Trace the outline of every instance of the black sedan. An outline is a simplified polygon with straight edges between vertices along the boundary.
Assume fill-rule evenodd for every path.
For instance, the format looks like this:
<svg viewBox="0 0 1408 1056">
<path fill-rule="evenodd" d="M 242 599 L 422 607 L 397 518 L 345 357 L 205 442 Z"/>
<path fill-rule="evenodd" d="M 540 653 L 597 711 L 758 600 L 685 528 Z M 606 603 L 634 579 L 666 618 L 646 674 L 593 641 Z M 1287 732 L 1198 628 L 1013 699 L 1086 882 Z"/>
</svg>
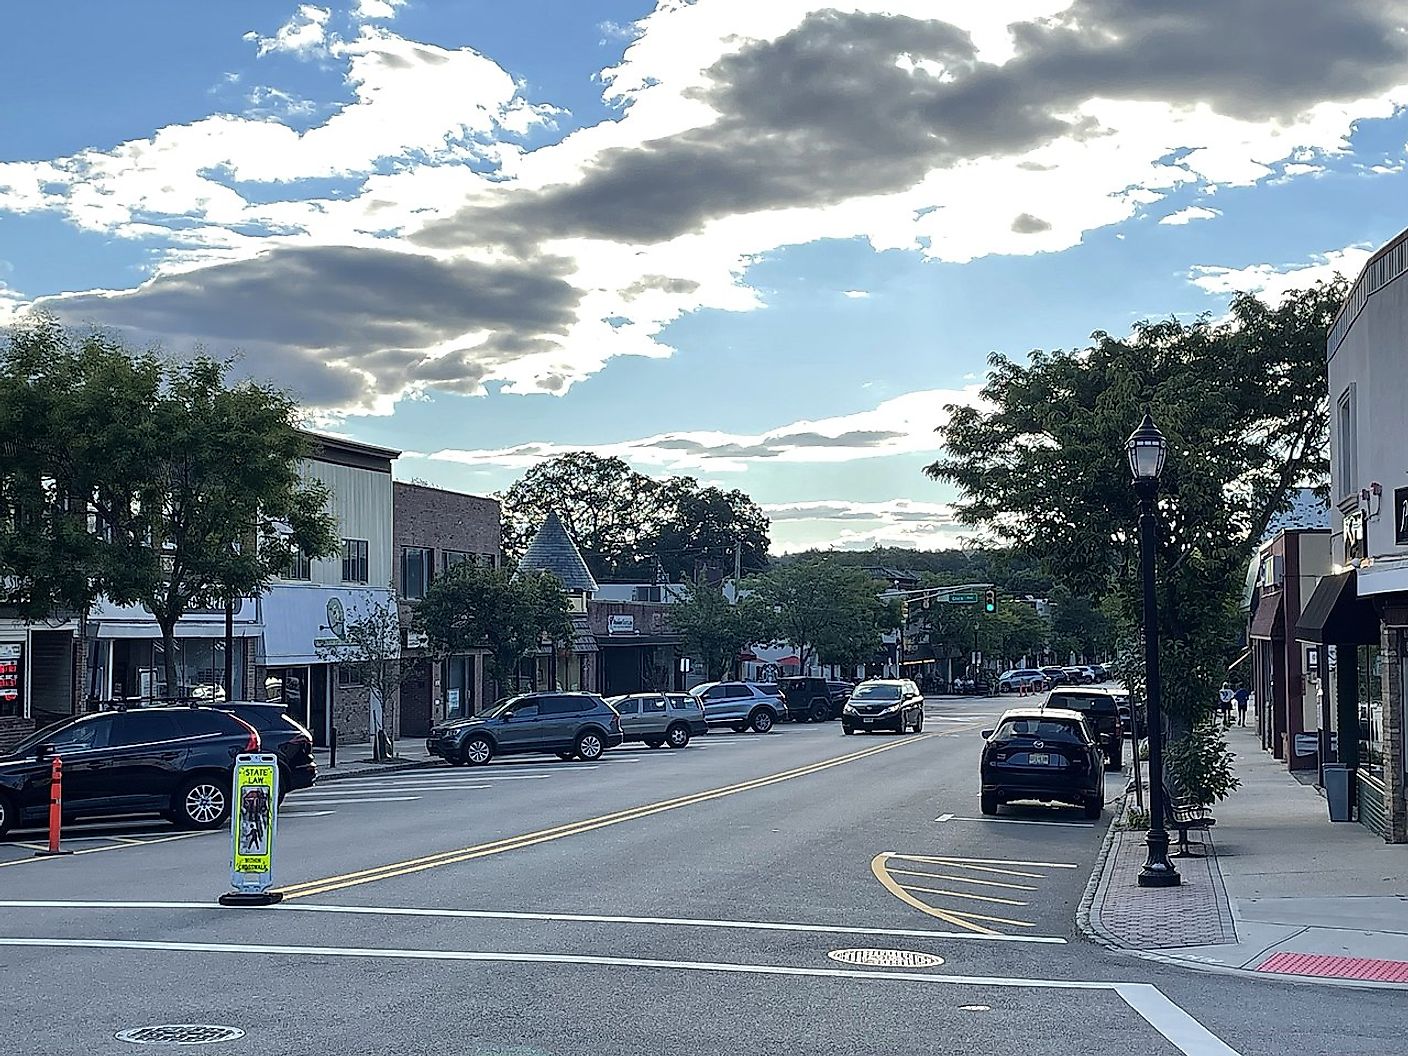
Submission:
<svg viewBox="0 0 1408 1056">
<path fill-rule="evenodd" d="M 981 758 L 980 808 L 984 815 L 997 815 L 1001 804 L 1017 800 L 1064 803 L 1083 807 L 1087 818 L 1100 818 L 1104 803 L 1104 760 L 1102 750 L 1080 712 L 1049 709 L 1013 709 L 1004 714 L 995 729 L 982 731 L 986 741 Z"/>
<path fill-rule="evenodd" d="M 864 681 L 856 687 L 842 712 L 843 733 L 850 735 L 859 730 L 869 732 L 884 730 L 898 733 L 922 731 L 924 719 L 924 699 L 913 680 L 880 680 Z"/>
</svg>

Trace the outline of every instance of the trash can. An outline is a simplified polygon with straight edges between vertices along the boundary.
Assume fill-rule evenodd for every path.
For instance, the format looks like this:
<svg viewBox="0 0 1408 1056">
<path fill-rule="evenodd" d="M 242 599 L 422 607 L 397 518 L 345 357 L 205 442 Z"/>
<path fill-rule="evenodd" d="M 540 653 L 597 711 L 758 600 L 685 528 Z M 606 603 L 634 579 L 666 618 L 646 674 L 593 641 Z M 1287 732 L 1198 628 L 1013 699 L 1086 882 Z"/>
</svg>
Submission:
<svg viewBox="0 0 1408 1056">
<path fill-rule="evenodd" d="M 1352 805 L 1351 790 L 1353 786 L 1354 772 L 1353 768 L 1340 764 L 1329 764 L 1324 767 L 1324 783 L 1331 822 L 1352 822 Z"/>
</svg>

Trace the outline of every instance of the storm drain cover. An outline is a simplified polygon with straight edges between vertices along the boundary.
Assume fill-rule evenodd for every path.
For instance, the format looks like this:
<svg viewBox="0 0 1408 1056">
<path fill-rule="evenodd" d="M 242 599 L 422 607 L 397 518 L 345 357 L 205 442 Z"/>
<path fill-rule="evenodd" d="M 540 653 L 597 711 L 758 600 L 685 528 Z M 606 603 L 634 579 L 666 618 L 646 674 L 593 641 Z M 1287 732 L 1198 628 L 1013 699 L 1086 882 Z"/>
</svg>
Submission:
<svg viewBox="0 0 1408 1056">
<path fill-rule="evenodd" d="M 834 950 L 829 952 L 827 957 L 844 963 L 868 966 L 894 968 L 922 968 L 938 966 L 944 963 L 944 959 L 940 956 L 912 951 L 868 948 Z"/>
<path fill-rule="evenodd" d="M 165 1024 L 126 1029 L 115 1034 L 117 1040 L 139 1044 L 199 1045 L 233 1041 L 244 1036 L 244 1031 L 236 1027 L 202 1024 Z"/>
</svg>

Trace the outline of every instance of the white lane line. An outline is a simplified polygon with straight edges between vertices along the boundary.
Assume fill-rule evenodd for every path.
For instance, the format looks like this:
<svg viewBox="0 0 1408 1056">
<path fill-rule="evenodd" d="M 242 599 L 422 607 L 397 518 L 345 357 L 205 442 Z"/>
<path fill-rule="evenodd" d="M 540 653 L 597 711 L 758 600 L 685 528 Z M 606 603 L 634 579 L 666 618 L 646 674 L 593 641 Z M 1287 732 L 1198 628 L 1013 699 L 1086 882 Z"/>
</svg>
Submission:
<svg viewBox="0 0 1408 1056">
<path fill-rule="evenodd" d="M 421 796 L 394 796 L 389 797 L 324 798 L 316 799 L 301 799 L 296 802 L 298 806 L 352 805 L 374 803 L 408 802 L 420 800 Z"/>
<path fill-rule="evenodd" d="M 348 789 L 328 788 L 289 794 L 288 800 L 296 802 L 304 802 L 311 798 L 322 796 L 345 796 L 366 797 L 389 793 L 454 792 L 464 790 L 482 790 L 492 787 L 487 784 L 445 784 L 439 785 L 417 784 L 413 786 L 392 786 Z"/>
<path fill-rule="evenodd" d="M 442 918 L 698 927 L 724 930 L 767 931 L 937 939 L 955 939 L 1053 945 L 1064 945 L 1067 941 L 1062 937 L 1021 935 L 980 935 L 976 933 L 918 929 L 891 929 L 805 923 L 721 920 L 704 918 L 674 918 L 504 911 L 365 906 L 286 902 L 267 909 L 276 912 L 304 912 L 345 915 Z M 23 909 L 181 909 L 225 910 L 215 902 L 167 902 L 64 900 L 0 900 L 0 908 Z"/>
<path fill-rule="evenodd" d="M 187 839 L 210 834 L 206 831 L 177 834 L 143 841 L 139 845 L 143 847 Z M 73 856 L 79 856 L 131 848 L 136 845 L 119 843 L 110 845 L 77 850 L 73 852 Z M 61 859 L 34 857 L 27 857 L 20 859 L 0 862 L 0 868 L 38 862 L 61 861 Z"/>
<path fill-rule="evenodd" d="M 49 949 L 116 949 L 143 951 L 334 957 L 358 959 L 398 959 L 427 961 L 550 964 L 678 970 L 692 972 L 870 981 L 881 980 L 937 985 L 955 985 L 1012 989 L 1113 991 L 1185 1056 L 1235 1056 L 1239 1055 L 1151 984 L 952 975 L 742 963 L 677 961 L 658 959 L 549 954 L 412 949 L 176 942 L 164 941 L 45 938 L 0 938 L 0 946 Z"/>
<path fill-rule="evenodd" d="M 1039 889 L 1033 885 L 1015 884 L 975 878 L 908 870 L 894 869 L 886 870 L 893 876 L 912 876 L 1000 888 L 1015 890 L 1034 891 Z"/>
<path fill-rule="evenodd" d="M 1033 867 L 1062 868 L 1071 869 L 1078 868 L 1076 864 L 1016 860 L 977 858 L 968 858 L 944 856 L 925 856 L 891 853 L 888 857 L 911 861 L 928 862 L 932 864 L 950 864 L 967 863 L 989 865 L 1015 865 Z"/>
<path fill-rule="evenodd" d="M 954 819 L 955 815 L 951 813 L 945 813 L 935 819 L 935 822 L 940 823 L 947 822 Z"/>
<path fill-rule="evenodd" d="M 1021 907 L 1030 905 L 1025 901 L 1003 898 L 995 896 L 956 892 L 907 884 L 900 884 L 904 889 L 911 892 L 917 892 L 1004 905 Z"/>
<path fill-rule="evenodd" d="M 279 821 L 289 818 L 314 818 L 334 815 L 337 812 L 333 810 L 311 811 L 306 812 L 298 811 L 292 811 L 286 812 L 282 810 L 278 812 Z"/>
<path fill-rule="evenodd" d="M 1083 823 L 1060 821 L 1050 821 L 1031 819 L 954 817 L 952 814 L 936 820 L 953 820 L 967 822 L 976 822 L 988 824 L 1011 824 L 1024 825 L 1062 827 L 1095 828 L 1095 823 Z"/>
<path fill-rule="evenodd" d="M 312 787 L 322 788 L 328 785 L 346 786 L 387 785 L 407 786 L 422 783 L 438 783 L 459 780 L 479 782 L 487 781 L 498 782 L 548 780 L 553 774 L 487 775 L 459 770 L 438 769 L 433 771 L 410 774 L 399 778 L 394 775 L 386 775 L 377 777 L 336 779 Z"/>
<path fill-rule="evenodd" d="M 1152 984 L 1139 983 L 1133 984 L 1125 983 L 1114 986 L 1117 994 L 1137 1013 L 1168 1041 L 1187 1056 L 1238 1056 L 1237 1052 L 1220 1039 Z"/>
</svg>

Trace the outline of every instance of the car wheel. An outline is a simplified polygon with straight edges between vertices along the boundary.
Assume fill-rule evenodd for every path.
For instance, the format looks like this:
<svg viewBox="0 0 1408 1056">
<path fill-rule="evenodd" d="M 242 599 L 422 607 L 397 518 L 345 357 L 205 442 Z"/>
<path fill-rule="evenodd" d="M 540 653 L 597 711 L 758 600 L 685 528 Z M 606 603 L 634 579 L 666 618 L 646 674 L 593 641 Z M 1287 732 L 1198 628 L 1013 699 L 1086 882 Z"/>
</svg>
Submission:
<svg viewBox="0 0 1408 1056">
<path fill-rule="evenodd" d="M 601 735 L 593 730 L 587 730 L 577 737 L 575 755 L 583 761 L 591 762 L 600 758 L 605 749 L 605 744 Z"/>
<path fill-rule="evenodd" d="M 983 815 L 990 816 L 996 815 L 999 810 L 999 801 L 996 793 L 984 791 L 980 793 L 980 810 Z"/>
<path fill-rule="evenodd" d="M 228 818 L 230 810 L 230 795 L 222 780 L 209 776 L 201 776 L 189 780 L 182 785 L 173 800 L 172 812 L 176 818 L 177 824 L 185 828 L 214 829 L 223 825 Z"/>
<path fill-rule="evenodd" d="M 1102 796 L 1097 795 L 1085 803 L 1084 808 L 1084 816 L 1088 819 L 1099 819 L 1103 813 L 1104 804 Z"/>
<path fill-rule="evenodd" d="M 477 735 L 466 739 L 461 751 L 461 758 L 464 764 L 470 766 L 480 766 L 485 765 L 491 760 L 494 753 L 494 747 L 491 741 L 483 736 Z"/>
<path fill-rule="evenodd" d="M 18 811 L 7 796 L 0 794 L 0 839 L 3 839 L 8 832 L 18 821 Z"/>
<path fill-rule="evenodd" d="M 818 723 L 827 721 L 830 716 L 830 706 L 828 702 L 824 702 L 817 700 L 812 703 L 808 715 L 809 722 Z"/>
<path fill-rule="evenodd" d="M 666 742 L 671 749 L 678 749 L 686 747 L 690 743 L 691 735 L 689 727 L 681 723 L 676 723 L 667 730 Z"/>
<path fill-rule="evenodd" d="M 750 715 L 750 725 L 755 732 L 766 735 L 774 726 L 774 715 L 765 708 L 758 708 Z"/>
<path fill-rule="evenodd" d="M 1000 693 L 1008 694 L 1012 692 L 1012 684 L 1003 682 L 999 684 L 998 689 Z"/>
<path fill-rule="evenodd" d="M 918 715 L 914 727 L 914 733 L 922 733 L 924 726 L 924 715 L 922 709 Z"/>
</svg>

